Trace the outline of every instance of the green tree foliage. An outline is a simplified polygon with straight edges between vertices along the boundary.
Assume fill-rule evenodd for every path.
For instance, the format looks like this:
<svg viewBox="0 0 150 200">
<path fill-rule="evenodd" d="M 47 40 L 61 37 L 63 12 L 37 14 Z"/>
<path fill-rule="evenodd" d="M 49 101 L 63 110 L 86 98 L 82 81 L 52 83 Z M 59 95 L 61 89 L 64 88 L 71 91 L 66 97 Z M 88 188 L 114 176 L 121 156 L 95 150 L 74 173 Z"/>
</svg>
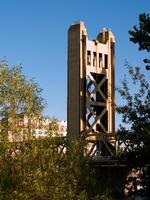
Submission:
<svg viewBox="0 0 150 200">
<path fill-rule="evenodd" d="M 140 178 L 135 177 L 134 180 L 132 178 L 132 183 L 134 183 L 134 190 L 132 187 L 132 191 L 137 191 L 137 186 L 140 185 L 143 187 L 141 189 L 144 194 L 150 192 L 150 188 L 149 187 L 150 183 L 150 179 L 149 169 L 148 165 L 150 165 L 150 156 L 149 158 L 150 150 L 150 87 L 149 83 L 146 79 L 143 73 L 141 73 L 139 68 L 132 68 L 128 63 L 126 64 L 128 71 L 128 75 L 122 82 L 122 86 L 117 89 L 120 95 L 121 95 L 125 102 L 123 105 L 117 107 L 117 111 L 122 115 L 122 120 L 123 124 L 120 127 L 118 134 L 120 135 L 120 139 L 127 148 L 127 150 L 123 152 L 122 157 L 126 162 L 127 165 L 132 166 L 131 169 L 136 168 L 141 171 Z"/>
<path fill-rule="evenodd" d="M 146 195 L 148 198 L 150 195 L 150 166 L 150 156 L 149 158 L 150 150 L 150 88 L 149 82 L 141 72 L 138 67 L 134 68 L 127 63 L 126 62 L 126 66 L 128 70 L 128 76 L 126 76 L 122 82 L 122 86 L 117 89 L 120 94 L 124 100 L 124 104 L 117 107 L 118 113 L 122 115 L 122 123 L 123 123 L 118 131 L 119 137 L 123 144 L 124 148 L 120 158 L 124 160 L 128 167 L 127 174 L 128 172 L 127 182 L 129 193 L 138 193 Z M 132 30 L 129 31 L 130 37 L 130 41 L 134 43 L 139 45 L 139 51 L 144 50 L 149 53 L 150 51 L 150 18 L 149 14 L 144 13 L 139 15 L 139 27 L 134 26 Z M 146 64 L 150 64 L 150 59 L 145 58 L 144 61 Z M 146 70 L 150 69 L 150 65 L 146 65 Z"/>
<path fill-rule="evenodd" d="M 150 50 L 150 18 L 149 14 L 144 13 L 139 15 L 139 25 L 138 29 L 135 25 L 133 28 L 134 29 L 129 31 L 130 37 L 130 41 L 133 41 L 131 42 L 139 44 L 139 50 L 146 50 L 149 54 Z M 150 64 L 150 59 L 146 59 L 148 58 L 144 59 L 144 62 L 148 64 Z M 150 70 L 150 65 L 146 65 L 146 69 L 149 70 Z"/>
<path fill-rule="evenodd" d="M 1 158 L 0 185 L 0 199 L 4 200 L 10 199 L 19 200 L 23 199 L 30 200 L 34 199 L 41 200 L 81 200 L 83 199 L 88 200 L 91 194 L 91 190 L 93 186 L 91 175 L 87 163 L 84 158 L 82 153 L 83 149 L 82 145 L 78 142 L 74 142 L 70 144 L 67 139 L 60 138 L 56 137 L 56 138 L 49 137 L 44 139 L 35 139 L 31 141 L 30 140 L 19 143 L 12 143 L 7 150 L 7 153 L 5 153 L 5 157 Z M 67 147 L 67 152 L 62 153 L 61 150 L 62 145 L 63 146 Z"/>
<path fill-rule="evenodd" d="M 25 116 L 28 120 L 28 127 L 26 127 L 26 130 L 28 130 L 28 137 L 30 132 L 29 130 L 31 129 L 30 125 L 31 120 L 35 117 L 40 117 L 42 112 L 44 108 L 44 101 L 41 96 L 41 90 L 37 84 L 32 80 L 27 80 L 25 76 L 22 74 L 21 67 L 17 66 L 13 66 L 12 68 L 9 67 L 6 61 L 1 61 L 0 64 L 0 118 L 1 124 L 0 122 L 1 130 L 1 140 L 3 135 L 4 138 L 5 136 L 5 141 L 8 137 L 8 133 L 14 134 L 18 134 L 22 130 L 21 119 L 24 120 Z"/>
<path fill-rule="evenodd" d="M 6 114 L 9 115 L 16 114 L 21 115 L 19 114 L 29 115 L 33 115 L 41 113 L 43 111 L 44 105 L 43 100 L 41 96 L 41 90 L 38 86 L 34 81 L 35 80 L 27 80 L 25 76 L 22 73 L 21 67 L 19 66 L 14 66 L 10 69 L 7 63 L 8 62 L 2 61 L 0 63 L 0 97 L 1 95 L 0 102 L 0 110 L 1 118 L 3 118 Z"/>
</svg>

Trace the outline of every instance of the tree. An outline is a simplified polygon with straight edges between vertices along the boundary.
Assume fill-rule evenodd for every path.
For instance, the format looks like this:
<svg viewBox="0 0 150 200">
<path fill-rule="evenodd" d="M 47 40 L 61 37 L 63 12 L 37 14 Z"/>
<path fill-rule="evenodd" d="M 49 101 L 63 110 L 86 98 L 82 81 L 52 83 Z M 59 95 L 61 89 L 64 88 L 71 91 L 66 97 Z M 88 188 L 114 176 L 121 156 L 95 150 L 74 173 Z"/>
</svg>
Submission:
<svg viewBox="0 0 150 200">
<path fill-rule="evenodd" d="M 129 73 L 127 77 L 122 81 L 122 87 L 117 88 L 119 93 L 125 101 L 125 104 L 117 107 L 118 113 L 122 115 L 122 121 L 123 123 L 118 131 L 118 133 L 124 145 L 127 145 L 127 151 L 123 152 L 122 157 L 126 162 L 127 165 L 130 166 L 130 169 L 136 168 L 138 173 L 139 169 L 141 172 L 138 178 L 136 175 L 132 180 L 134 186 L 134 190 L 132 187 L 132 192 L 139 192 L 138 187 L 141 186 L 141 191 L 143 194 L 148 196 L 150 191 L 149 185 L 150 185 L 149 177 L 150 177 L 149 171 L 150 159 L 149 155 L 150 153 L 150 89 L 149 84 L 144 75 L 141 73 L 139 68 L 135 68 L 131 67 L 127 62 L 126 65 Z M 128 86 L 131 81 L 133 85 L 130 85 L 131 87 Z"/>
<path fill-rule="evenodd" d="M 5 153 L 5 158 L 1 159 L 0 180 L 0 199 L 5 200 L 13 199 L 18 200 L 24 199 L 26 200 L 30 199 L 39 200 L 66 200 L 64 199 L 73 200 L 88 200 L 91 192 L 88 188 L 92 188 L 91 176 L 90 171 L 82 153 L 82 146 L 80 142 L 75 142 L 68 144 L 68 139 L 48 137 L 47 138 L 24 141 L 21 143 L 12 143 L 9 147 L 7 153 Z M 67 147 L 67 152 L 63 153 L 61 151 L 61 146 Z"/>
<path fill-rule="evenodd" d="M 11 176 L 15 175 L 9 171 L 11 163 L 14 157 L 17 158 L 19 154 L 18 155 L 19 148 L 24 148 L 25 143 L 22 141 L 32 139 L 32 125 L 31 121 L 35 118 L 40 118 L 45 105 L 43 98 L 41 96 L 41 90 L 37 84 L 32 80 L 27 80 L 25 76 L 22 73 L 22 68 L 19 66 L 13 66 L 11 69 L 8 65 L 4 60 L 0 62 L 0 161 L 1 165 L 0 172 L 0 193 L 3 194 L 4 188 L 8 186 L 4 184 L 6 183 L 11 186 L 11 181 L 9 181 Z M 8 181 L 5 180 L 8 179 Z M 19 157 L 22 158 L 24 157 Z"/>
<path fill-rule="evenodd" d="M 130 183 L 129 192 L 132 193 L 138 193 L 143 194 L 149 197 L 150 191 L 150 166 L 150 160 L 149 156 L 150 152 L 150 88 L 149 81 L 145 79 L 145 75 L 141 73 L 138 67 L 134 68 L 129 65 L 129 63 L 125 63 L 128 70 L 128 76 L 126 76 L 122 82 L 122 86 L 117 88 L 118 91 L 124 100 L 124 104 L 117 107 L 118 113 L 122 115 L 122 124 L 118 130 L 118 134 L 123 144 L 125 149 L 122 153 L 120 158 L 124 160 L 127 165 L 129 170 L 127 178 L 128 187 Z M 133 30 L 129 30 L 130 37 L 130 41 L 134 43 L 139 45 L 139 51 L 144 50 L 150 53 L 150 18 L 149 14 L 144 13 L 139 15 L 139 27 L 134 26 Z M 143 63 L 150 64 L 150 59 L 145 58 Z M 145 69 L 150 70 L 150 65 L 147 65 Z M 130 176 L 133 172 L 134 176 Z"/>
<path fill-rule="evenodd" d="M 138 29 L 135 25 L 133 28 L 133 30 L 129 30 L 130 37 L 130 41 L 132 41 L 134 43 L 138 43 L 139 45 L 139 50 L 146 50 L 149 54 L 150 50 L 150 18 L 149 14 L 144 13 L 139 15 L 139 27 Z M 143 63 L 150 64 L 150 59 L 145 58 L 143 61 L 145 62 Z M 146 69 L 149 70 L 150 70 L 150 65 L 146 65 Z"/>
<path fill-rule="evenodd" d="M 25 116 L 28 120 L 28 133 L 29 135 L 30 122 L 33 117 L 40 117 L 45 105 L 44 101 L 41 96 L 41 90 L 38 85 L 33 81 L 35 80 L 27 80 L 25 76 L 22 73 L 22 68 L 19 66 L 13 66 L 11 69 L 8 65 L 6 61 L 1 61 L 0 64 L 0 110 L 1 132 L 1 136 L 8 138 L 8 133 L 14 134 L 18 134 L 19 131 L 20 133 L 22 128 L 20 121 L 21 119 L 24 120 Z"/>
</svg>

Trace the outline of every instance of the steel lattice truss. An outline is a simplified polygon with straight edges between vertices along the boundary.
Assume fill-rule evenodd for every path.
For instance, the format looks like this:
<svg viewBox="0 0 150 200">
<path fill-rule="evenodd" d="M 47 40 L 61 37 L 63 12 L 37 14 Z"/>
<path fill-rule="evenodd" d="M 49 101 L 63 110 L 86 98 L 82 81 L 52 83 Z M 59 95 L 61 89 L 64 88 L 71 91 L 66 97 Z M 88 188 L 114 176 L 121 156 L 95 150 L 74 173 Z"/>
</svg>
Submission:
<svg viewBox="0 0 150 200">
<path fill-rule="evenodd" d="M 107 107 L 108 95 L 108 81 L 105 74 L 88 73 L 86 83 L 86 133 L 85 131 L 84 136 L 86 139 L 87 144 L 86 147 L 86 152 L 88 156 L 88 157 L 97 158 L 107 157 L 115 155 L 116 147 L 116 141 L 115 136 L 111 135 L 108 134 L 108 111 Z"/>
</svg>

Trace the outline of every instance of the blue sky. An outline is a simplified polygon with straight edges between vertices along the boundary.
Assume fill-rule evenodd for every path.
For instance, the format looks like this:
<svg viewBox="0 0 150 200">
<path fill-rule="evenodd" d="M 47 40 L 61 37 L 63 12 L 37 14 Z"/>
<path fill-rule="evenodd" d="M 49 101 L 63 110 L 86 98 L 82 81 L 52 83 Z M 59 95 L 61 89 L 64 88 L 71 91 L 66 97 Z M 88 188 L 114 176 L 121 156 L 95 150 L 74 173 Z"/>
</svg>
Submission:
<svg viewBox="0 0 150 200">
<path fill-rule="evenodd" d="M 150 0 L 128 0 L 124 1 L 118 0 L 110 0 L 106 1 L 102 0 L 24 0 L 0 0 L 0 59 L 6 56 L 10 65 L 20 64 L 21 63 L 23 67 L 23 73 L 29 78 L 33 77 L 43 90 L 43 96 L 46 100 L 48 104 L 45 113 L 50 116 L 54 116 L 61 120 L 66 119 L 67 107 L 67 31 L 69 27 L 73 22 L 81 20 L 84 21 L 90 39 L 94 39 L 100 30 L 104 27 L 110 28 L 116 37 L 116 84 L 119 85 L 125 71 L 124 64 L 126 59 L 131 63 L 139 66 L 143 64 L 141 61 L 145 54 L 137 51 L 137 46 L 129 42 L 128 30 L 132 28 L 138 21 L 138 14 L 144 12 L 150 12 Z M 120 98 L 117 96 L 117 102 L 120 102 Z"/>
</svg>

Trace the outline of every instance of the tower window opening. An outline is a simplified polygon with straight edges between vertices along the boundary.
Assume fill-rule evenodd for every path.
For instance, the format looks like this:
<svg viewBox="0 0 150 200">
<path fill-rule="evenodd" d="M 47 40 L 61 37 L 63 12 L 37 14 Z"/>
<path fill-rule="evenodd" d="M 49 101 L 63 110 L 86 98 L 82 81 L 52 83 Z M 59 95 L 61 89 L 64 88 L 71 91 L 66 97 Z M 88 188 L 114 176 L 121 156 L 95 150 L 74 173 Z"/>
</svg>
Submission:
<svg viewBox="0 0 150 200">
<path fill-rule="evenodd" d="M 93 52 L 93 65 L 95 68 L 96 64 L 96 52 Z"/>
<path fill-rule="evenodd" d="M 87 64 L 90 65 L 91 65 L 91 51 L 87 51 Z"/>
<path fill-rule="evenodd" d="M 99 53 L 99 68 L 103 67 L 102 66 L 102 53 Z"/>
<path fill-rule="evenodd" d="M 105 69 L 108 69 L 108 56 L 109 55 L 105 54 Z"/>
</svg>

